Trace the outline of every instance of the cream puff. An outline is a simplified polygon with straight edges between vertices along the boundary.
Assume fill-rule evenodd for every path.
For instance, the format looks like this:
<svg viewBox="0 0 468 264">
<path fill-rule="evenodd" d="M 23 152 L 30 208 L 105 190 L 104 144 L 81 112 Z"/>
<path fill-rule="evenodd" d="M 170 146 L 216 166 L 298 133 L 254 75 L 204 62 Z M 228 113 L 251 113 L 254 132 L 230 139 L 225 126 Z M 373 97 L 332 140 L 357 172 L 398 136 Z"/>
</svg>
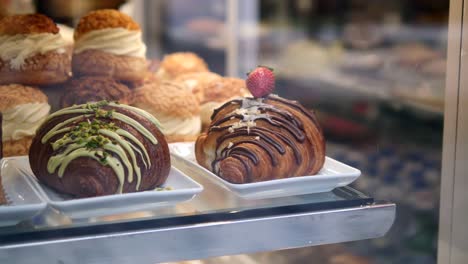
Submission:
<svg viewBox="0 0 468 264">
<path fill-rule="evenodd" d="M 49 115 L 50 107 L 47 96 L 37 88 L 15 84 L 9 85 L 0 85 L 0 110 L 2 114 L 2 131 L 3 153 L 4 157 L 12 156 L 27 155 L 33 137 L 34 137 L 36 130 Z"/>
<path fill-rule="evenodd" d="M 65 82 L 71 76 L 71 49 L 67 47 L 68 43 L 63 38 L 59 31 L 59 29 L 51 19 L 41 14 L 28 14 L 24 15 L 15 15 L 3 18 L 0 22 L 0 84 L 20 83 L 27 85 L 47 85 Z"/>
<path fill-rule="evenodd" d="M 194 94 L 199 102 L 203 102 L 204 94 L 205 87 L 209 85 L 212 82 L 217 81 L 222 79 L 221 75 L 211 72 L 198 72 L 196 73 L 189 73 L 183 74 L 175 78 L 175 81 L 183 82 L 188 89 Z"/>
<path fill-rule="evenodd" d="M 73 39 L 74 33 L 74 29 L 68 26 L 61 24 L 57 24 L 58 29 L 59 27 L 59 32 L 64 40 L 70 48 L 73 48 L 74 42 L 74 37 Z"/>
<path fill-rule="evenodd" d="M 131 17 L 116 10 L 106 9 L 91 12 L 81 18 L 74 32 L 74 48 L 72 66 L 74 75 L 80 75 L 107 76 L 118 80 L 130 82 L 138 82 L 144 79 L 147 74 L 146 47 L 142 40 L 142 33 L 140 27 Z"/>
<path fill-rule="evenodd" d="M 189 52 L 177 52 L 175 53 L 169 54 L 164 57 L 156 74 L 157 77 L 161 79 L 174 79 L 180 75 L 188 73 L 201 72 L 205 72 L 209 71 L 208 67 L 205 61 L 197 55 L 193 53 Z"/>
<path fill-rule="evenodd" d="M 87 102 L 95 102 L 104 100 L 111 101 L 116 101 L 125 104 L 130 104 L 132 101 L 132 92 L 125 84 L 118 82 L 111 78 L 100 76 L 82 76 L 84 77 L 75 78 L 67 83 L 67 87 L 60 100 L 61 109 L 67 107 L 74 105 L 83 104 Z"/>
<path fill-rule="evenodd" d="M 240 97 L 245 97 L 250 96 L 250 93 L 246 87 L 245 81 L 241 79 L 229 77 L 225 77 L 213 81 L 207 85 L 204 89 L 203 98 L 200 105 L 200 114 L 203 127 L 207 127 L 211 121 L 211 116 L 214 110 L 226 102 L 235 98 Z"/>
<path fill-rule="evenodd" d="M 156 117 L 162 125 L 162 131 L 169 142 L 186 141 L 194 141 L 199 134 L 201 130 L 200 111 L 199 104 L 195 96 L 180 82 L 168 81 L 159 81 L 146 84 L 134 90 L 134 101 L 133 105 L 147 111 Z"/>
</svg>

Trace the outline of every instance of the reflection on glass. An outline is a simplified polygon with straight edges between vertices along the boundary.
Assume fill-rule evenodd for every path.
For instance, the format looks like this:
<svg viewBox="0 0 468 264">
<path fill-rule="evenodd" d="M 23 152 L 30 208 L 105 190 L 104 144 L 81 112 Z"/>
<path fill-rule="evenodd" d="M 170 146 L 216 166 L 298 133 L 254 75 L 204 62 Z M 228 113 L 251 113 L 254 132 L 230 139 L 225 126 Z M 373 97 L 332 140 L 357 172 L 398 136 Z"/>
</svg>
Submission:
<svg viewBox="0 0 468 264">
<path fill-rule="evenodd" d="M 142 25 L 151 71 L 156 72 L 164 54 L 180 51 L 192 51 L 205 60 L 211 71 L 224 75 L 234 74 L 243 79 L 245 73 L 257 65 L 274 67 L 277 79 L 277 93 L 286 98 L 299 100 L 304 105 L 316 111 L 327 139 L 327 155 L 361 170 L 363 175 L 352 186 L 377 199 L 397 202 L 397 221 L 385 238 L 344 244 L 252 255 L 253 259 L 267 263 L 308 263 L 312 257 L 319 263 L 435 263 L 437 234 L 446 62 L 448 11 L 448 1 L 437 0 L 385 1 L 348 0 L 344 1 L 306 0 L 285 1 L 265 0 L 216 0 L 162 1 L 117 1 L 106 1 L 106 6 L 75 6 L 59 8 L 58 1 L 15 1 L 11 4 L 0 4 L 0 15 L 17 12 L 24 6 L 46 13 L 57 21 L 74 27 L 78 18 L 89 9 L 106 7 L 123 8 L 127 13 L 140 14 L 135 17 Z M 18 229 L 0 230 L 7 233 L 46 227 L 53 225 L 64 227 L 173 216 L 189 215 L 199 213 L 225 212 L 284 205 L 314 203 L 326 201 L 359 200 L 363 197 L 342 197 L 334 193 L 253 201 L 246 201 L 231 195 L 220 197 L 219 187 L 200 176 L 200 172 L 185 167 L 186 172 L 202 183 L 207 191 L 191 203 L 178 205 L 172 208 L 161 208 L 151 212 L 96 218 L 75 222 L 51 212 L 48 218 L 40 218 Z M 58 105 L 59 89 L 44 87 L 54 108 Z M 141 12 L 135 12 L 138 3 L 143 5 Z M 228 65 L 235 65 L 235 70 L 227 72 Z M 73 35 L 69 30 L 68 39 Z"/>
<path fill-rule="evenodd" d="M 398 1 L 386 2 L 360 1 L 259 1 L 260 19 L 258 26 L 258 64 L 273 66 L 279 79 L 278 93 L 285 97 L 297 99 L 317 111 L 327 138 L 327 155 L 361 169 L 364 175 L 352 185 L 378 199 L 387 199 L 397 203 L 397 221 L 388 235 L 381 239 L 351 243 L 345 246 L 329 246 L 330 253 L 321 253 L 330 260 L 336 255 L 356 256 L 363 257 L 356 263 L 436 263 L 437 231 L 441 160 L 448 17 L 448 1 Z M 304 249 L 293 251 L 305 258 L 311 254 L 318 254 Z"/>
</svg>

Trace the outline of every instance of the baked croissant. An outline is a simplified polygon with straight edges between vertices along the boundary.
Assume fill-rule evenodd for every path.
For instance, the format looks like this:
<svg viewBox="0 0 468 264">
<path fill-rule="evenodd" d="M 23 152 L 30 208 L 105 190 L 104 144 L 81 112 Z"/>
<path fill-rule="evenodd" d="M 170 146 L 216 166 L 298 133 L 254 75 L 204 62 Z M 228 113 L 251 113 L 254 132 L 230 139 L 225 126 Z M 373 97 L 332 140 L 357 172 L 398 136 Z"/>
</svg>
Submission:
<svg viewBox="0 0 468 264">
<path fill-rule="evenodd" d="M 295 101 L 291 101 L 275 95 L 270 95 L 264 98 L 246 98 L 229 101 L 214 111 L 208 132 L 201 134 L 196 141 L 195 150 L 197 162 L 222 178 L 232 183 L 246 183 L 263 181 L 315 174 L 322 168 L 325 158 L 325 143 L 322 131 L 314 114 Z"/>
<path fill-rule="evenodd" d="M 30 148 L 29 157 L 30 166 L 38 180 L 57 191 L 77 197 L 87 197 L 150 190 L 164 183 L 168 176 L 171 164 L 168 146 L 155 118 L 143 110 L 130 106 L 104 101 L 99 102 L 77 105 L 60 110 L 50 115 L 38 130 Z"/>
</svg>

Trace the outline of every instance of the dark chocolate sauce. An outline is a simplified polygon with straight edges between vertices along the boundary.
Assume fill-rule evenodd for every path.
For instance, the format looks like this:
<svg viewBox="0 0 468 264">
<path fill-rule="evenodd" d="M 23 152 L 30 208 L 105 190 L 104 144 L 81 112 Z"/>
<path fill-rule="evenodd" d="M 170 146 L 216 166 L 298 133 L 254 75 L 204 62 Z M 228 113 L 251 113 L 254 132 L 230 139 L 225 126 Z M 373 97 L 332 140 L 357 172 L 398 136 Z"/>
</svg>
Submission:
<svg viewBox="0 0 468 264">
<path fill-rule="evenodd" d="M 267 97 L 269 100 L 280 102 L 294 108 L 298 110 L 304 114 L 312 120 L 315 125 L 319 128 L 320 128 L 318 121 L 311 111 L 307 109 L 298 103 L 298 102 L 285 99 L 278 96 L 271 96 L 271 95 Z"/>
<path fill-rule="evenodd" d="M 302 143 L 306 138 L 303 123 L 291 113 L 285 110 L 277 108 L 264 101 L 268 100 L 275 101 L 291 107 L 299 111 L 312 120 L 313 123 L 318 126 L 318 122 L 312 113 L 296 102 L 285 99 L 275 96 L 268 96 L 267 98 L 257 99 L 252 98 L 236 99 L 226 103 L 214 110 L 211 119 L 214 120 L 220 111 L 233 104 L 238 105 L 233 112 L 212 123 L 208 133 L 223 131 L 223 134 L 216 140 L 216 151 L 217 155 L 215 159 L 212 163 L 212 170 L 219 175 L 219 168 L 216 170 L 217 163 L 228 157 L 232 157 L 239 160 L 246 169 L 248 179 L 247 183 L 251 181 L 251 169 L 248 162 L 249 159 L 254 165 L 258 165 L 259 161 L 258 156 L 245 146 L 241 146 L 241 144 L 253 144 L 263 149 L 269 156 L 273 166 L 277 166 L 278 160 L 274 153 L 275 150 L 283 156 L 286 152 L 283 143 L 290 147 L 293 152 L 295 160 L 298 165 L 302 162 L 302 156 L 298 148 L 297 143 Z M 246 122 L 260 120 L 265 121 L 271 125 L 286 130 L 288 133 L 281 134 L 267 128 L 256 125 L 250 126 Z M 235 140 L 220 152 L 218 150 L 228 139 L 235 139 L 239 137 L 244 137 L 244 140 Z M 255 108 L 257 113 L 241 113 L 235 110 L 240 108 L 247 109 Z M 231 123 L 223 126 L 223 124 L 235 119 L 237 123 Z"/>
<path fill-rule="evenodd" d="M 246 178 L 247 178 L 246 182 L 252 182 L 252 174 L 250 166 L 246 162 L 242 157 L 242 156 L 238 154 L 234 154 L 230 156 L 230 157 L 234 158 L 240 161 L 243 165 L 247 173 Z"/>
<path fill-rule="evenodd" d="M 237 148 L 233 148 L 230 152 L 230 155 L 234 154 L 238 154 L 243 155 L 250 159 L 255 165 L 258 165 L 259 161 L 258 156 L 254 153 L 253 153 L 248 149 L 244 147 L 235 147 Z"/>
<path fill-rule="evenodd" d="M 277 159 L 272 153 L 273 153 L 273 149 L 270 146 L 259 140 L 254 140 L 249 140 L 241 141 L 234 143 L 233 144 L 230 148 L 226 148 L 221 152 L 221 156 L 224 157 L 230 155 L 225 153 L 231 150 L 237 149 L 237 147 L 239 144 L 243 144 L 243 143 L 256 145 L 262 148 L 267 150 L 267 154 L 268 154 L 272 162 L 273 166 L 275 166 L 278 164 L 278 160 Z M 255 154 L 256 160 L 258 160 L 258 158 Z M 258 162 L 254 164 L 256 165 L 259 163 Z M 245 149 L 243 146 L 242 149 Z M 232 153 L 232 152 L 233 151 L 229 152 Z"/>
<path fill-rule="evenodd" d="M 211 120 L 213 120 L 216 115 L 223 109 L 228 105 L 233 104 L 237 104 L 241 102 L 241 99 L 234 99 L 236 100 L 232 100 L 225 103 L 219 107 L 215 109 L 214 110 L 211 116 Z"/>
</svg>

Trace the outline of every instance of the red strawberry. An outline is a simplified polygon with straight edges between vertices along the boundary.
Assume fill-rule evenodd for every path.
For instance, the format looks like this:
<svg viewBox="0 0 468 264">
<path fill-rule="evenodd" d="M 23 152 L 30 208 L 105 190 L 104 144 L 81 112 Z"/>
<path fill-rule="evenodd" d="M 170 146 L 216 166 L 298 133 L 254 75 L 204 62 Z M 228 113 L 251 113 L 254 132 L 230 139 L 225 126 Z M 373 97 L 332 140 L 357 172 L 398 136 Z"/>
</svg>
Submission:
<svg viewBox="0 0 468 264">
<path fill-rule="evenodd" d="M 275 86 L 275 77 L 272 69 L 262 66 L 260 66 L 255 69 L 249 73 L 246 81 L 246 85 L 252 95 L 256 98 L 264 97 L 270 94 L 274 90 Z"/>
</svg>

